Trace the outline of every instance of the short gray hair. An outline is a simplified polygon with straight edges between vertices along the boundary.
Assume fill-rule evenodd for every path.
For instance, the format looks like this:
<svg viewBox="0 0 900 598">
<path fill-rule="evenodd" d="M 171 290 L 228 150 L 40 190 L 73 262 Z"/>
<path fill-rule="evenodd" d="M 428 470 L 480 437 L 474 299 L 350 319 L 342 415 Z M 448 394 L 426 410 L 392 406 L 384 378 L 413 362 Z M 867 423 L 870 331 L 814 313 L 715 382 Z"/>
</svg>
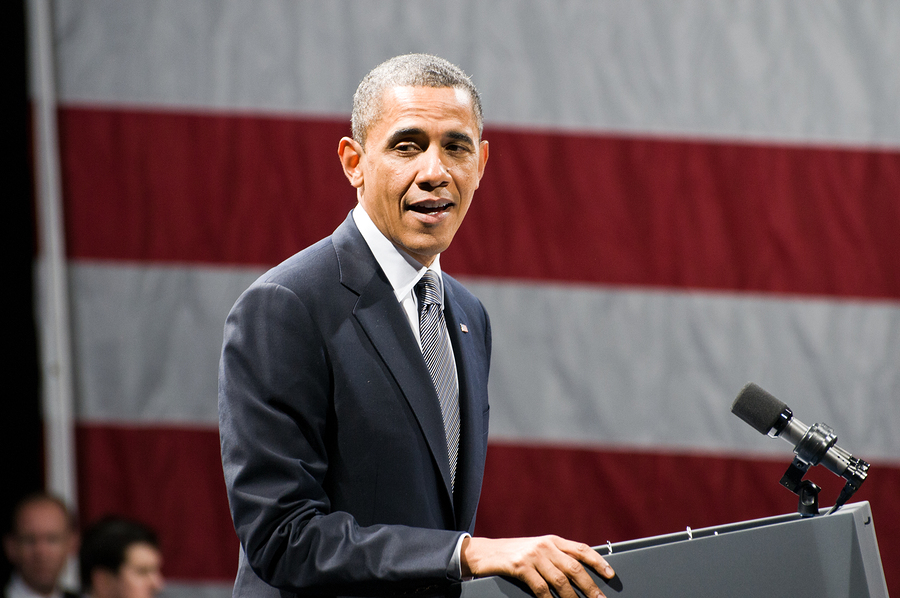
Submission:
<svg viewBox="0 0 900 598">
<path fill-rule="evenodd" d="M 469 77 L 460 68 L 441 58 L 427 54 L 407 54 L 392 58 L 378 65 L 363 78 L 354 95 L 351 122 L 352 137 L 364 147 L 368 129 L 381 117 L 383 95 L 387 89 L 399 86 L 426 87 L 440 88 L 447 87 L 465 90 L 470 95 L 479 136 L 481 136 L 483 128 L 483 117 L 480 97 L 476 88 Z"/>
</svg>

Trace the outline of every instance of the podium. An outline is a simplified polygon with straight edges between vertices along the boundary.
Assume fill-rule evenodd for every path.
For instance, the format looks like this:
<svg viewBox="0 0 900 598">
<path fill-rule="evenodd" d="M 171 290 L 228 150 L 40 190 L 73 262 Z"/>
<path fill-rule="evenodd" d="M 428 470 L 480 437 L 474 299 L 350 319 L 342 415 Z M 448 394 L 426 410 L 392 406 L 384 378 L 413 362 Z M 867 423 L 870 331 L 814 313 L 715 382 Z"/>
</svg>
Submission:
<svg viewBox="0 0 900 598">
<path fill-rule="evenodd" d="M 609 582 L 594 575 L 606 597 L 654 598 L 745 597 L 887 598 L 888 594 L 875 534 L 869 502 L 848 504 L 833 514 L 802 518 L 798 513 L 664 535 L 603 546 L 596 548 L 617 572 Z M 523 598 L 532 595 L 525 585 L 500 577 L 490 577 L 461 583 L 461 598 Z"/>
</svg>

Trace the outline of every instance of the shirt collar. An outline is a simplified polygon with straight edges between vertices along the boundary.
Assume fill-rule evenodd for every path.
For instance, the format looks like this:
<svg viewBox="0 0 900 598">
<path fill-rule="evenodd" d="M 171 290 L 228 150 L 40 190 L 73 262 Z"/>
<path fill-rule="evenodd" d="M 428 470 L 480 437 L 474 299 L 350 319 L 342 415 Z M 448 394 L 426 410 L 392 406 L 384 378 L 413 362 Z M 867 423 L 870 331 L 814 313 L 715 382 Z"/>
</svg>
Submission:
<svg viewBox="0 0 900 598">
<path fill-rule="evenodd" d="M 43 596 L 34 591 L 26 584 L 18 573 L 14 573 L 11 578 L 7 587 L 7 596 L 14 598 L 43 598 Z M 62 598 L 64 593 L 57 587 L 50 596 L 50 598 Z"/>
<path fill-rule="evenodd" d="M 435 271 L 438 275 L 441 296 L 443 302 L 443 284 L 440 265 L 440 255 L 436 256 L 434 262 L 428 267 L 424 266 L 394 244 L 380 231 L 362 206 L 358 204 L 352 212 L 353 217 L 358 229 L 372 252 L 376 260 L 388 279 L 398 300 L 401 301 L 411 293 L 416 284 L 428 269 Z"/>
</svg>

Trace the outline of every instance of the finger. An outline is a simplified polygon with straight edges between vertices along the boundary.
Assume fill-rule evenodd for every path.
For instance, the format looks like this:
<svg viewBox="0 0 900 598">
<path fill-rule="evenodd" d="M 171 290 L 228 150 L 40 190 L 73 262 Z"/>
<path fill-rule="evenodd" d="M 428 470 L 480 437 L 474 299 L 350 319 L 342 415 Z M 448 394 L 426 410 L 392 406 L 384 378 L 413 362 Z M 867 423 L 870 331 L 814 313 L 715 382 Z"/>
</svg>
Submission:
<svg viewBox="0 0 900 598">
<path fill-rule="evenodd" d="M 603 598 L 604 594 L 593 577 L 590 574 L 585 562 L 591 555 L 600 556 L 585 545 L 586 552 L 582 551 L 579 555 L 574 558 L 567 564 L 568 568 L 566 574 L 576 587 L 582 591 L 586 596 L 591 597 L 598 596 Z M 589 559 L 593 561 L 587 564 L 591 567 L 598 566 L 602 566 L 605 562 L 600 563 L 595 559 Z"/>
<path fill-rule="evenodd" d="M 536 569 L 532 569 L 519 576 L 520 579 L 525 582 L 537 598 L 554 598 L 549 586 L 547 582 L 541 574 Z"/>
<path fill-rule="evenodd" d="M 589 566 L 601 576 L 606 579 L 610 579 L 615 576 L 615 572 L 608 562 L 595 551 L 589 548 L 587 553 L 583 558 L 579 559 L 584 563 Z"/>
<path fill-rule="evenodd" d="M 571 558 L 571 561 L 565 565 L 567 567 L 564 571 L 569 580 L 589 598 L 603 597 L 604 595 L 597 584 L 584 567 L 581 562 Z"/>
<path fill-rule="evenodd" d="M 546 559 L 535 562 L 535 567 L 548 584 L 554 589 L 560 598 L 579 598 L 574 588 L 577 587 L 587 598 L 601 598 L 605 597 L 597 584 L 581 563 L 576 559 L 554 546 L 554 550 L 548 554 Z"/>
<path fill-rule="evenodd" d="M 564 541 L 568 544 L 564 547 L 560 546 L 562 550 L 579 561 L 587 565 L 595 571 L 601 576 L 607 579 L 611 579 L 615 574 L 615 572 L 605 559 L 596 551 L 588 546 L 587 544 Z"/>
<path fill-rule="evenodd" d="M 578 597 L 570 582 L 570 578 L 567 571 L 572 571 L 570 566 L 565 565 L 561 568 L 549 560 L 543 560 L 535 564 L 539 574 L 556 593 L 561 598 L 578 598 Z M 588 598 L 593 598 L 598 597 L 599 587 L 592 594 L 590 589 L 584 591 Z"/>
</svg>

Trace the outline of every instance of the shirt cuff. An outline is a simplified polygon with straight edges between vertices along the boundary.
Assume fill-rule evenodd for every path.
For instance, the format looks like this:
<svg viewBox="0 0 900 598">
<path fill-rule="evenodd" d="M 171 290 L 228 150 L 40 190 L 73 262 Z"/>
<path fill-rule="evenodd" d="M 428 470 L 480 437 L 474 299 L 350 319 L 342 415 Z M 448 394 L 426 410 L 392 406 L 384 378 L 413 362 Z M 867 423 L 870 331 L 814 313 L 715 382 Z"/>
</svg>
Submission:
<svg viewBox="0 0 900 598">
<path fill-rule="evenodd" d="M 463 533 L 458 540 L 449 565 L 449 570 L 456 573 L 456 580 L 461 581 L 465 581 L 472 578 L 463 579 L 461 567 L 461 556 L 462 544 L 465 539 L 471 537 L 471 535 L 467 533 Z"/>
</svg>

